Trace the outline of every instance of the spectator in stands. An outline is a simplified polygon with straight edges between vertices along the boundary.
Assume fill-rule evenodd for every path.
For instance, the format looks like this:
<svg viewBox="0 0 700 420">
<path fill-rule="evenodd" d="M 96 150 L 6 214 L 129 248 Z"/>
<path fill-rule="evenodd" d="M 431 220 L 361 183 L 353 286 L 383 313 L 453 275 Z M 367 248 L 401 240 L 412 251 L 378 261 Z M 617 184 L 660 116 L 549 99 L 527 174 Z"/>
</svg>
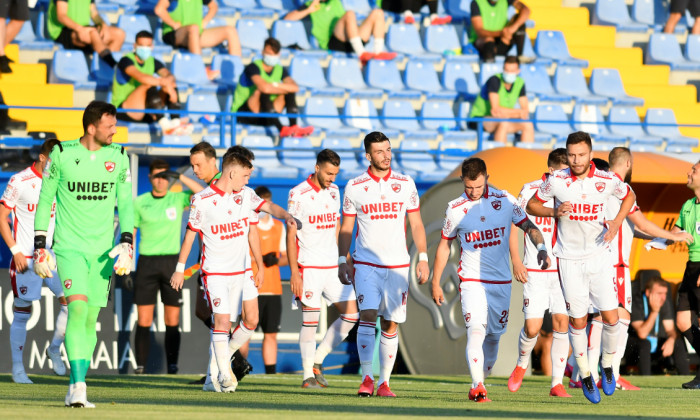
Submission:
<svg viewBox="0 0 700 420">
<path fill-rule="evenodd" d="M 629 333 L 628 356 L 628 364 L 638 364 L 640 375 L 651 375 L 653 371 L 652 365 L 656 365 L 657 369 L 653 372 L 659 374 L 677 369 L 678 374 L 689 375 L 688 357 L 684 341 L 678 334 L 675 327 L 673 305 L 668 297 L 669 291 L 669 284 L 659 277 L 653 277 L 647 281 L 642 294 L 634 297 L 631 316 L 631 329 Z"/>
<path fill-rule="evenodd" d="M 662 32 L 669 33 L 674 33 L 677 24 L 685 13 L 687 9 L 691 16 L 695 19 L 694 24 L 691 30 L 691 34 L 700 34 L 700 15 L 700 0 L 671 0 L 670 5 L 670 14 Z"/>
<path fill-rule="evenodd" d="M 163 41 L 175 48 L 181 47 L 186 48 L 193 54 L 201 54 L 203 48 L 214 47 L 226 41 L 229 55 L 241 56 L 241 48 L 237 30 L 232 26 L 207 27 L 218 11 L 218 4 L 216 0 L 192 0 L 182 1 L 158 0 L 153 12 L 163 21 Z M 208 6 L 208 13 L 203 17 L 203 6 Z M 174 9 L 170 10 L 173 2 Z"/>
<path fill-rule="evenodd" d="M 520 119 L 529 120 L 528 101 L 524 81 L 519 76 L 520 69 L 518 57 L 509 56 L 505 59 L 503 72 L 490 77 L 482 88 L 473 105 L 470 112 L 470 118 L 483 118 L 492 117 L 502 119 Z M 526 143 L 534 141 L 534 128 L 532 122 L 486 121 L 482 123 L 485 132 L 493 133 L 494 141 L 507 143 L 507 134 L 521 132 L 520 141 Z M 477 122 L 469 122 L 468 126 L 472 129 L 477 129 Z"/>
<path fill-rule="evenodd" d="M 440 25 L 449 24 L 453 18 L 450 15 L 440 17 L 437 12 L 438 10 L 438 0 L 383 0 L 381 6 L 383 10 L 395 13 L 400 14 L 404 23 L 409 24 L 415 23 L 415 19 L 414 14 L 419 13 L 421 8 L 425 5 L 427 5 L 430 14 L 428 22 L 429 25 Z"/>
<path fill-rule="evenodd" d="M 4 0 L 0 2 L 0 73 L 13 73 L 8 64 L 14 62 L 5 55 L 5 45 L 11 43 L 19 32 L 24 23 L 30 18 L 29 13 L 28 0 Z M 11 20 L 6 23 L 7 17 Z"/>
<path fill-rule="evenodd" d="M 267 38 L 264 43 L 262 59 L 257 59 L 245 67 L 235 91 L 231 111 L 235 112 L 270 113 L 280 113 L 286 108 L 287 114 L 294 114 L 298 113 L 295 95 L 299 87 L 280 63 L 280 56 L 281 44 L 274 38 Z M 296 117 L 289 117 L 290 126 L 283 126 L 277 117 L 238 117 L 238 122 L 245 124 L 269 126 L 274 125 L 280 130 L 280 137 L 296 137 L 310 135 L 313 131 L 313 127 L 298 127 Z"/>
<path fill-rule="evenodd" d="M 469 42 L 475 46 L 479 52 L 481 59 L 485 62 L 493 62 L 496 55 L 505 56 L 514 44 L 516 47 L 518 56 L 523 57 L 523 48 L 526 34 L 525 29 L 525 24 L 530 14 L 530 9 L 519 0 L 474 0 L 471 4 L 471 24 Z M 509 20 L 508 16 L 508 6 L 512 6 L 519 12 Z"/>
<path fill-rule="evenodd" d="M 153 57 L 153 35 L 147 31 L 141 31 L 135 36 L 134 51 L 126 54 L 121 58 L 115 72 L 112 87 L 112 103 L 116 108 L 137 109 L 161 109 L 167 106 L 170 109 L 179 109 L 178 95 L 175 78 L 168 70 L 163 63 Z M 154 122 L 162 118 L 163 114 L 148 114 L 144 112 L 121 112 L 116 115 L 119 120 L 131 122 Z"/>
<path fill-rule="evenodd" d="M 94 51 L 110 66 L 114 67 L 117 63 L 112 55 L 112 51 L 120 51 L 125 39 L 125 33 L 122 29 L 114 27 L 103 21 L 93 0 L 50 0 L 47 21 L 47 30 L 50 37 L 65 48 L 82 50 L 86 55 Z"/>
<path fill-rule="evenodd" d="M 308 0 L 297 10 L 289 12 L 284 19 L 289 20 L 301 20 L 309 16 L 311 20 L 311 32 L 317 40 L 320 48 L 348 53 L 355 52 L 363 63 L 371 59 L 390 60 L 396 57 L 396 53 L 385 52 L 385 37 L 386 31 L 384 13 L 381 9 L 374 9 L 358 27 L 356 13 L 352 10 L 346 11 L 341 0 Z M 365 44 L 369 42 L 370 36 L 374 36 L 374 52 L 365 51 Z"/>
</svg>

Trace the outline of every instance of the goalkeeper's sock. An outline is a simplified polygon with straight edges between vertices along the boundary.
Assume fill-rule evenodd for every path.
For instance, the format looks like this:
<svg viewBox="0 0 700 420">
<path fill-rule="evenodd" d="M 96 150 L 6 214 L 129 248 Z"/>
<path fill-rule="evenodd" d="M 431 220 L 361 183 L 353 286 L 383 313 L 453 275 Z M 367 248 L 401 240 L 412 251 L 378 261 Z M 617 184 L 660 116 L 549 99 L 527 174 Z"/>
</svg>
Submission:
<svg viewBox="0 0 700 420">
<path fill-rule="evenodd" d="M 73 384 L 81 382 L 85 382 L 85 378 L 89 367 L 89 361 L 84 359 L 77 360 L 73 360 L 69 361 L 70 367 L 70 384 Z"/>
<path fill-rule="evenodd" d="M 85 358 L 86 348 L 87 344 L 86 339 L 86 324 L 88 316 L 88 305 L 86 301 L 80 300 L 74 300 L 68 304 L 68 316 L 66 325 L 65 346 L 67 355 L 71 365 L 71 379 L 75 380 L 74 375 L 74 362 Z"/>
</svg>

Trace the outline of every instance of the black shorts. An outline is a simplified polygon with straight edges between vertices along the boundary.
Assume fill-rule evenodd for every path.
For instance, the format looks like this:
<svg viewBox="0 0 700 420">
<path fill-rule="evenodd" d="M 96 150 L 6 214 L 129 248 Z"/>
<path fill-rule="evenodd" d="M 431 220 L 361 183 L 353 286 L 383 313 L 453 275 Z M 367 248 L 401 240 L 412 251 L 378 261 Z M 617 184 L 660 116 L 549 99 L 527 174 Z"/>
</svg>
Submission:
<svg viewBox="0 0 700 420">
<path fill-rule="evenodd" d="M 67 27 L 63 27 L 59 35 L 55 40 L 55 42 L 59 43 L 66 49 L 81 50 L 85 55 L 90 54 L 94 51 L 91 45 L 87 45 L 83 47 L 79 47 L 74 44 L 71 37 L 73 31 Z"/>
<path fill-rule="evenodd" d="M 0 0 L 0 17 L 4 19 L 10 18 L 11 20 L 26 21 L 30 19 L 30 16 L 28 4 L 28 0 Z"/>
<path fill-rule="evenodd" d="M 182 306 L 182 291 L 176 291 L 171 287 L 170 282 L 171 277 L 175 270 L 178 260 L 178 255 L 147 256 L 141 255 L 138 262 L 138 266 L 134 283 L 134 303 L 138 305 L 152 305 L 156 303 L 157 293 L 160 289 L 162 304 L 169 306 Z"/>
<path fill-rule="evenodd" d="M 684 273 L 683 279 L 678 289 L 678 297 L 677 310 L 678 312 L 691 310 L 699 313 L 700 289 L 697 285 L 698 278 L 700 275 L 700 262 L 694 262 L 688 261 Z"/>
<path fill-rule="evenodd" d="M 353 53 L 354 49 L 349 41 L 344 42 L 340 40 L 334 35 L 332 35 L 329 41 L 328 46 L 328 50 L 337 51 L 347 53 Z M 367 45 L 367 42 L 363 41 L 363 45 Z"/>
<path fill-rule="evenodd" d="M 700 1 L 696 0 L 671 0 L 670 8 L 670 12 L 673 13 L 684 14 L 687 9 L 692 17 L 696 17 L 700 16 Z"/>
<path fill-rule="evenodd" d="M 259 315 L 259 325 L 263 333 L 279 333 L 281 325 L 282 301 L 282 295 L 258 295 Z"/>
<path fill-rule="evenodd" d="M 172 30 L 172 31 L 162 35 L 162 38 L 164 43 L 173 47 L 177 47 L 175 45 L 175 30 Z"/>
</svg>

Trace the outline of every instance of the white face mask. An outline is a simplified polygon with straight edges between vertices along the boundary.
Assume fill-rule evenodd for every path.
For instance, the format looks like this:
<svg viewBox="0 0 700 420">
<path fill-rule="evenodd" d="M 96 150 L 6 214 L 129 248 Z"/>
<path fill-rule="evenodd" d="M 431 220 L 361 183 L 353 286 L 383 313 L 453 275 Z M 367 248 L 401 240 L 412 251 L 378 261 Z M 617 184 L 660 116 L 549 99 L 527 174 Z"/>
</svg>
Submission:
<svg viewBox="0 0 700 420">
<path fill-rule="evenodd" d="M 503 81 L 508 84 L 510 84 L 514 83 L 518 75 L 515 73 L 503 72 Z"/>
<path fill-rule="evenodd" d="M 279 64 L 280 62 L 280 56 L 278 55 L 263 55 L 263 63 L 267 65 L 273 67 Z"/>
</svg>

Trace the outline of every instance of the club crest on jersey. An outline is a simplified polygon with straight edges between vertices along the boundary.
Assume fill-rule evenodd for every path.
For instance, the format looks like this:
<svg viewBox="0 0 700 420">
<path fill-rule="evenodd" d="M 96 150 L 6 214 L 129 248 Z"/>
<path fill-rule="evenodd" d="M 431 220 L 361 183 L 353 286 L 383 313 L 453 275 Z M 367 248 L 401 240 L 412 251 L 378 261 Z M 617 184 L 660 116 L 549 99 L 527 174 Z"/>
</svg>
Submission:
<svg viewBox="0 0 700 420">
<path fill-rule="evenodd" d="M 605 189 L 605 183 L 603 182 L 597 182 L 596 181 L 595 186 L 597 190 L 597 191 L 602 193 Z"/>
<path fill-rule="evenodd" d="M 311 299 L 313 296 L 313 292 L 311 291 L 305 291 L 305 298 L 307 299 Z"/>
<path fill-rule="evenodd" d="M 525 307 L 528 307 L 529 305 L 529 299 L 527 298 L 525 299 L 524 299 L 523 303 Z"/>
<path fill-rule="evenodd" d="M 213 305 L 216 307 L 220 306 L 221 300 L 220 298 L 215 298 L 213 301 Z"/>
<path fill-rule="evenodd" d="M 364 299 L 364 295 L 362 294 L 357 297 L 358 303 L 363 303 Z"/>
<path fill-rule="evenodd" d="M 175 220 L 177 217 L 177 212 L 175 208 L 173 207 L 166 209 L 166 217 L 170 220 Z"/>
<path fill-rule="evenodd" d="M 367 192 L 368 190 L 368 186 L 364 186 L 364 191 Z"/>
<path fill-rule="evenodd" d="M 331 193 L 330 191 L 330 195 L 333 200 L 335 200 L 337 197 L 336 193 L 332 191 Z"/>
<path fill-rule="evenodd" d="M 242 201 L 242 197 L 239 195 L 238 195 L 234 197 L 234 200 L 236 204 L 241 205 Z"/>
<path fill-rule="evenodd" d="M 502 206 L 502 205 L 500 200 L 496 200 L 491 202 L 492 206 L 495 210 L 500 210 Z"/>
<path fill-rule="evenodd" d="M 21 286 L 19 289 L 19 290 L 22 295 L 26 295 L 27 291 L 27 287 L 25 286 Z"/>
<path fill-rule="evenodd" d="M 465 318 L 465 322 L 469 322 L 471 318 L 471 314 L 470 313 L 466 313 Z"/>
<path fill-rule="evenodd" d="M 68 279 L 64 281 L 64 286 L 66 289 L 70 289 L 72 285 L 72 280 L 70 279 Z"/>
<path fill-rule="evenodd" d="M 401 190 L 401 185 L 398 183 L 393 183 L 391 186 L 392 190 L 396 193 L 399 193 Z"/>
<path fill-rule="evenodd" d="M 485 216 L 481 216 L 480 218 L 481 222 L 485 222 L 486 220 Z"/>
<path fill-rule="evenodd" d="M 104 163 L 106 170 L 111 173 L 112 172 L 113 172 L 116 166 L 114 162 L 110 161 L 108 161 Z"/>
</svg>

